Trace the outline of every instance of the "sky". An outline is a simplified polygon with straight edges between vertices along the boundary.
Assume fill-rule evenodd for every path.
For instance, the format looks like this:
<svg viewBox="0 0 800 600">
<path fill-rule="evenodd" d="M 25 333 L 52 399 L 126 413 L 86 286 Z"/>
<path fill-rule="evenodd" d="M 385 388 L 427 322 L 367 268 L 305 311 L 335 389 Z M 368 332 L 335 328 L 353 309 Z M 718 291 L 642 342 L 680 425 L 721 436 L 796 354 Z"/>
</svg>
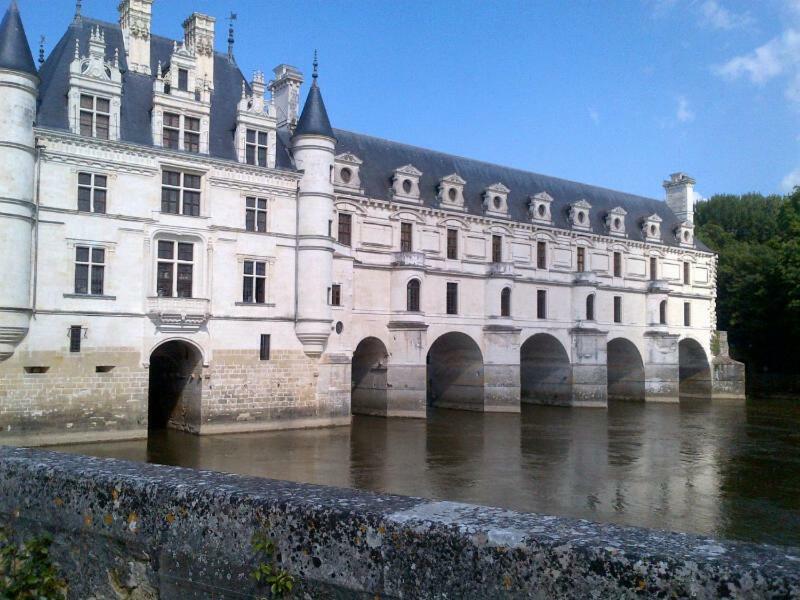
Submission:
<svg viewBox="0 0 800 600">
<path fill-rule="evenodd" d="M 216 49 L 227 50 L 227 15 L 237 13 L 235 59 L 249 80 L 256 69 L 269 73 L 277 64 L 290 63 L 309 76 L 314 48 L 319 51 L 321 89 L 333 126 L 482 160 L 662 199 L 662 182 L 672 172 L 683 171 L 697 179 L 697 192 L 704 197 L 719 193 L 784 193 L 800 182 L 800 0 L 359 0 L 154 0 L 153 33 L 181 39 L 183 19 L 196 10 L 217 17 Z M 17 0 L 36 57 L 41 34 L 48 53 L 64 33 L 75 11 L 75 0 Z M 116 23 L 118 0 L 83 0 L 83 14 Z"/>
</svg>

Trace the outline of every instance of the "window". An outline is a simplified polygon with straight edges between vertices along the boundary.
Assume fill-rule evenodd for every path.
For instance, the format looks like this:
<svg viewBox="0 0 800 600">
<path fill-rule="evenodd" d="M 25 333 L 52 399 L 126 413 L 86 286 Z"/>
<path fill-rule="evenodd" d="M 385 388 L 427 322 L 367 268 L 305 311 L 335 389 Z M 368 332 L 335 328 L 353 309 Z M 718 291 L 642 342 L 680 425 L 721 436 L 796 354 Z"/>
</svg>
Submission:
<svg viewBox="0 0 800 600">
<path fill-rule="evenodd" d="M 200 119 L 191 117 L 184 117 L 184 150 L 195 153 L 199 153 L 200 149 Z"/>
<path fill-rule="evenodd" d="M 661 300 L 659 307 L 659 323 L 666 326 L 667 320 L 667 300 Z"/>
<path fill-rule="evenodd" d="M 87 295 L 103 295 L 104 283 L 105 250 L 101 248 L 82 246 L 76 246 L 76 252 L 74 290 L 74 294 Z"/>
<path fill-rule="evenodd" d="M 691 304 L 688 302 L 684 302 L 684 326 L 688 327 L 691 326 Z"/>
<path fill-rule="evenodd" d="M 265 304 L 266 300 L 265 296 L 266 280 L 266 262 L 245 260 L 243 264 L 243 303 Z"/>
<path fill-rule="evenodd" d="M 537 290 L 537 319 L 547 319 L 547 294 L 546 290 Z"/>
<path fill-rule="evenodd" d="M 412 312 L 418 312 L 420 309 L 420 281 L 417 279 L 412 279 L 407 285 L 407 311 Z"/>
<path fill-rule="evenodd" d="M 504 288 L 501 293 L 500 311 L 502 317 L 510 317 L 511 307 L 511 288 Z"/>
<path fill-rule="evenodd" d="M 84 212 L 106 213 L 107 184 L 107 177 L 103 175 L 78 172 L 78 210 Z"/>
<path fill-rule="evenodd" d="M 577 247 L 577 272 L 585 272 L 585 247 Z"/>
<path fill-rule="evenodd" d="M 446 289 L 446 313 L 452 315 L 458 314 L 458 283 L 448 282 Z"/>
<path fill-rule="evenodd" d="M 351 246 L 352 238 L 352 215 L 348 213 L 340 213 L 338 221 L 338 240 L 340 244 L 347 246 Z"/>
<path fill-rule="evenodd" d="M 498 263 L 502 262 L 502 236 L 496 235 L 492 235 L 492 263 Z"/>
<path fill-rule="evenodd" d="M 270 359 L 270 351 L 271 339 L 270 334 L 261 334 L 260 339 L 260 360 L 266 361 Z"/>
<path fill-rule="evenodd" d="M 79 118 L 80 134 L 84 136 L 94 137 L 101 139 L 109 139 L 110 117 L 110 100 L 108 99 L 85 94 L 81 94 L 80 99 L 80 114 Z"/>
<path fill-rule="evenodd" d="M 401 222 L 400 241 L 400 252 L 411 252 L 413 247 L 412 242 L 412 224 L 407 222 Z"/>
<path fill-rule="evenodd" d="M 266 232 L 267 203 L 266 199 L 246 197 L 246 231 L 262 232 Z"/>
<path fill-rule="evenodd" d="M 330 303 L 333 306 L 341 306 L 341 284 L 334 284 L 331 286 Z"/>
<path fill-rule="evenodd" d="M 447 246 L 446 250 L 448 259 L 458 259 L 458 231 L 455 229 L 447 229 Z"/>
<path fill-rule="evenodd" d="M 683 261 L 683 284 L 691 284 L 691 263 L 687 261 Z"/>
<path fill-rule="evenodd" d="M 193 290 L 193 244 L 189 243 L 159 240 L 157 253 L 158 257 L 157 268 L 157 295 L 163 297 L 176 297 L 191 298 Z"/>
<path fill-rule="evenodd" d="M 613 301 L 613 317 L 614 323 L 622 323 L 622 296 L 614 296 Z"/>
<path fill-rule="evenodd" d="M 537 268 L 542 269 L 547 269 L 547 247 L 546 242 L 540 240 L 537 244 Z"/>
<path fill-rule="evenodd" d="M 70 343 L 70 347 L 69 349 L 71 353 L 79 353 L 81 350 L 82 326 L 70 326 L 69 335 Z"/>
<path fill-rule="evenodd" d="M 180 214 L 191 216 L 200 216 L 200 190 L 201 180 L 200 176 L 174 171 L 166 171 L 162 172 L 162 198 L 161 211 L 165 213 Z"/>
<path fill-rule="evenodd" d="M 247 164 L 267 167 L 268 134 L 266 132 L 250 129 L 246 129 L 245 159 Z"/>
<path fill-rule="evenodd" d="M 181 91 L 188 91 L 188 70 L 178 68 L 178 89 Z"/>
<path fill-rule="evenodd" d="M 595 294 L 589 294 L 586 299 L 586 320 L 593 321 L 595 318 Z"/>
<path fill-rule="evenodd" d="M 177 150 L 179 149 L 180 129 L 180 115 L 172 113 L 164 113 L 163 122 L 163 147 Z"/>
<path fill-rule="evenodd" d="M 649 262 L 650 266 L 650 280 L 654 282 L 657 278 L 657 257 L 651 257 Z"/>
<path fill-rule="evenodd" d="M 622 256 L 621 252 L 614 252 L 613 257 L 613 275 L 616 277 L 622 277 Z"/>
</svg>

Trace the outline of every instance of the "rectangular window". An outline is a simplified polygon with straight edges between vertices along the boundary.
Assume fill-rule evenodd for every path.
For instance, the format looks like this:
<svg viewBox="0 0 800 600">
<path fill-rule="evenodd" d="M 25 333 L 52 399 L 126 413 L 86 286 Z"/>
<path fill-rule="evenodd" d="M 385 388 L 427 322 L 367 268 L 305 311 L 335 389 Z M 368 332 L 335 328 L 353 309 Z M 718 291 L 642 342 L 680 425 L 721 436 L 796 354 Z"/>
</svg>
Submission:
<svg viewBox="0 0 800 600">
<path fill-rule="evenodd" d="M 260 339 L 260 360 L 265 361 L 270 360 L 270 351 L 271 339 L 270 334 L 261 334 Z"/>
<path fill-rule="evenodd" d="M 331 287 L 330 304 L 333 306 L 341 306 L 341 284 L 333 284 Z"/>
<path fill-rule="evenodd" d="M 537 269 L 547 269 L 547 247 L 546 242 L 540 240 L 537 244 Z"/>
<path fill-rule="evenodd" d="M 684 326 L 688 327 L 691 326 L 691 303 L 685 301 L 684 306 Z"/>
<path fill-rule="evenodd" d="M 547 319 L 547 290 L 537 290 L 537 319 Z"/>
<path fill-rule="evenodd" d="M 110 100 L 108 99 L 85 94 L 81 94 L 80 99 L 80 107 L 79 124 L 80 134 L 89 137 L 96 137 L 100 139 L 109 139 L 110 115 Z"/>
<path fill-rule="evenodd" d="M 340 213 L 338 221 L 338 240 L 340 244 L 347 246 L 351 246 L 352 238 L 351 240 L 352 228 L 352 215 L 348 213 Z"/>
<path fill-rule="evenodd" d="M 691 263 L 687 261 L 683 261 L 683 284 L 691 284 Z"/>
<path fill-rule="evenodd" d="M 577 272 L 585 272 L 585 247 L 577 247 Z"/>
<path fill-rule="evenodd" d="M 163 120 L 163 147 L 177 150 L 179 149 L 180 129 L 180 115 L 172 113 L 164 113 Z"/>
<path fill-rule="evenodd" d="M 84 212 L 106 213 L 107 184 L 107 177 L 103 175 L 82 172 L 78 174 L 78 210 Z"/>
<path fill-rule="evenodd" d="M 99 248 L 86 246 L 76 246 L 74 293 L 84 295 L 103 295 L 104 283 L 105 251 L 103 248 Z"/>
<path fill-rule="evenodd" d="M 163 297 L 178 297 L 191 298 L 193 293 L 193 244 L 189 243 L 159 240 L 157 254 L 158 258 L 157 267 L 157 295 Z"/>
<path fill-rule="evenodd" d="M 458 259 L 458 231 L 455 229 L 447 229 L 447 245 L 446 250 L 448 259 Z"/>
<path fill-rule="evenodd" d="M 199 153 L 200 149 L 200 118 L 184 117 L 184 150 L 195 153 Z"/>
<path fill-rule="evenodd" d="M 450 315 L 458 314 L 458 283 L 448 282 L 446 285 L 446 313 Z"/>
<path fill-rule="evenodd" d="M 246 134 L 245 155 L 246 163 L 263 167 L 267 167 L 268 135 L 266 132 L 251 129 L 247 129 Z"/>
<path fill-rule="evenodd" d="M 622 277 L 622 256 L 621 252 L 614 252 L 613 257 L 613 275 L 616 277 Z"/>
<path fill-rule="evenodd" d="M 266 262 L 258 261 L 244 261 L 243 268 L 243 303 L 265 304 L 266 300 L 265 292 L 266 286 Z"/>
<path fill-rule="evenodd" d="M 188 91 L 188 74 L 189 76 L 188 70 L 178 68 L 178 89 L 181 91 Z"/>
<path fill-rule="evenodd" d="M 70 326 L 69 339 L 70 337 L 70 353 L 79 353 L 81 350 L 82 326 Z"/>
<path fill-rule="evenodd" d="M 614 296 L 613 301 L 613 319 L 615 323 L 622 323 L 622 296 Z"/>
<path fill-rule="evenodd" d="M 267 200 L 262 198 L 246 197 L 246 229 L 249 231 L 262 232 L 266 232 L 267 208 Z"/>
<path fill-rule="evenodd" d="M 180 214 L 191 216 L 200 216 L 200 198 L 201 176 L 175 171 L 164 170 L 162 174 L 162 198 L 161 211 L 165 213 Z"/>
<path fill-rule="evenodd" d="M 502 236 L 498 235 L 492 235 L 492 263 L 498 263 L 502 262 Z"/>
<path fill-rule="evenodd" d="M 400 241 L 400 248 L 401 252 L 411 252 L 413 248 L 412 241 L 412 224 L 407 222 L 401 222 Z"/>
<path fill-rule="evenodd" d="M 650 280 L 653 281 L 657 279 L 657 258 L 655 257 L 650 257 Z"/>
</svg>

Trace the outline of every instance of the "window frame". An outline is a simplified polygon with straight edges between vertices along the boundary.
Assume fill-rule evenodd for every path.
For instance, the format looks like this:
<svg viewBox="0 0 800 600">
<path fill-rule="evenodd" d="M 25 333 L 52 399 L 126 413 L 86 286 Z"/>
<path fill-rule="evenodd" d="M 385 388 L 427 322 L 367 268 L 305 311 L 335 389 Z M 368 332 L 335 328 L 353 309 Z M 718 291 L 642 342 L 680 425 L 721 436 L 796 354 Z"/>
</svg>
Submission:
<svg viewBox="0 0 800 600">
<path fill-rule="evenodd" d="M 195 298 L 195 269 L 196 261 L 195 242 L 183 241 L 172 239 L 156 239 L 156 266 L 155 291 L 157 297 L 180 298 Z M 161 265 L 169 265 L 170 271 L 170 295 L 160 293 Z M 188 281 L 190 289 L 188 295 L 181 295 L 181 266 L 191 266 L 189 270 L 190 277 Z M 172 250 L 170 258 L 160 256 L 161 244 L 171 244 Z M 182 247 L 191 246 L 191 260 L 180 258 Z M 187 269 L 183 268 L 184 274 Z"/>
<path fill-rule="evenodd" d="M 683 321 L 684 323 L 684 327 L 691 327 L 692 325 L 691 302 L 684 302 L 684 317 Z"/>
<path fill-rule="evenodd" d="M 330 293 L 329 302 L 332 307 L 342 307 L 342 288 L 341 284 L 337 283 L 333 283 L 330 289 Z"/>
<path fill-rule="evenodd" d="M 622 296 L 613 296 L 613 322 L 617 324 L 621 324 L 623 316 L 622 313 Z"/>
<path fill-rule="evenodd" d="M 547 242 L 540 239 L 537 243 L 536 251 L 537 269 L 547 270 Z"/>
<path fill-rule="evenodd" d="M 202 216 L 201 209 L 202 205 L 203 187 L 202 175 L 187 171 L 177 169 L 163 168 L 162 171 L 161 194 L 161 213 L 194 217 L 198 217 Z M 166 202 L 172 203 L 174 200 L 165 200 L 165 191 L 177 191 L 176 211 L 169 210 L 165 210 Z M 196 194 L 196 201 L 187 205 L 193 209 L 196 203 L 196 211 L 186 212 L 187 203 L 186 200 L 187 194 Z M 165 182 L 165 179 L 168 174 L 177 174 L 179 177 L 177 184 Z M 192 177 L 197 179 L 197 187 L 187 186 L 186 181 L 187 177 Z"/>
<path fill-rule="evenodd" d="M 577 246 L 576 251 L 576 271 L 580 273 L 586 272 L 586 251 L 584 246 Z"/>
<path fill-rule="evenodd" d="M 459 304 L 458 291 L 459 286 L 457 282 L 446 282 L 446 315 L 458 315 Z"/>
<path fill-rule="evenodd" d="M 589 294 L 586 298 L 585 317 L 587 321 L 595 321 L 595 294 Z"/>
<path fill-rule="evenodd" d="M 83 136 L 107 140 L 111 139 L 111 99 L 102 95 L 81 92 L 78 101 L 79 120 L 78 127 L 78 132 Z M 105 135 L 97 135 L 103 129 L 98 127 L 99 118 L 107 118 L 107 124 L 105 130 Z M 88 115 L 91 134 L 84 131 L 84 115 Z M 98 99 L 107 103 L 107 111 L 101 110 L 98 106 Z M 91 99 L 92 105 L 91 107 L 84 106 L 84 98 Z"/>
<path fill-rule="evenodd" d="M 417 278 L 413 278 L 408 281 L 406 288 L 406 312 L 420 312 L 421 300 L 421 281 Z"/>
<path fill-rule="evenodd" d="M 246 259 L 242 261 L 242 303 L 250 305 L 262 305 L 267 304 L 267 291 L 268 265 L 266 261 L 251 259 Z"/>
<path fill-rule="evenodd" d="M 659 302 L 659 324 L 663 325 L 667 325 L 667 301 L 666 299 Z"/>
<path fill-rule="evenodd" d="M 189 152 L 193 154 L 202 154 L 202 139 L 203 115 L 187 114 L 166 109 L 162 114 L 161 147 L 166 149 Z M 190 128 L 190 124 L 196 124 L 196 128 Z M 177 118 L 177 124 L 173 123 L 173 118 Z M 171 132 L 168 137 L 165 132 Z M 172 141 L 168 144 L 167 139 Z"/>
<path fill-rule="evenodd" d="M 618 251 L 613 251 L 613 277 L 622 277 L 622 252 Z"/>
<path fill-rule="evenodd" d="M 108 199 L 108 175 L 86 171 L 80 171 L 78 174 L 78 189 L 77 208 L 78 212 L 101 214 L 106 214 Z M 88 210 L 81 208 L 82 201 L 81 196 L 81 190 L 88 190 L 88 200 L 89 206 Z M 97 210 L 97 198 L 98 194 L 102 194 L 102 210 Z M 89 176 L 89 183 L 82 183 L 81 179 L 85 176 Z M 97 180 L 102 179 L 104 184 L 100 185 Z"/>
<path fill-rule="evenodd" d="M 74 294 L 82 296 L 103 296 L 105 287 L 106 248 L 97 246 L 87 245 L 75 245 L 75 259 L 74 263 L 75 267 L 73 286 Z M 85 280 L 85 291 L 79 290 L 79 274 L 85 269 L 86 276 L 80 278 L 81 283 Z M 86 250 L 86 259 L 82 260 L 80 256 L 82 250 Z M 99 288 L 94 286 L 99 280 Z M 98 252 L 100 260 L 96 260 Z M 99 274 L 98 278 L 95 274 Z"/>
<path fill-rule="evenodd" d="M 691 261 L 683 261 L 683 285 L 691 285 Z"/>
<path fill-rule="evenodd" d="M 79 325 L 71 325 L 69 329 L 69 353 L 81 353 L 81 342 L 83 335 L 83 327 Z"/>
<path fill-rule="evenodd" d="M 244 157 L 244 162 L 252 166 L 268 167 L 269 147 L 269 132 L 259 129 L 246 126 L 244 140 L 245 140 Z M 250 159 L 250 153 L 252 150 L 252 162 Z M 263 165 L 261 161 L 262 155 L 263 149 Z M 262 145 L 262 135 L 264 139 L 264 143 Z M 252 141 L 249 140 L 252 132 Z"/>
<path fill-rule="evenodd" d="M 245 230 L 251 232 L 263 233 L 267 232 L 268 202 L 266 198 L 251 196 L 245 197 Z"/>
<path fill-rule="evenodd" d="M 650 281 L 656 281 L 658 277 L 658 258 L 655 256 L 650 256 L 649 259 Z"/>
<path fill-rule="evenodd" d="M 541 289 L 537 289 L 536 298 L 536 311 L 537 319 L 541 319 L 543 320 L 547 319 L 547 290 Z"/>
<path fill-rule="evenodd" d="M 353 217 L 352 213 L 345 212 L 341 212 L 338 214 L 337 233 L 337 240 L 339 244 L 349 247 L 352 247 L 352 229 Z"/>
<path fill-rule="evenodd" d="M 447 228 L 446 241 L 446 258 L 449 260 L 458 260 L 458 229 L 454 228 Z"/>
<path fill-rule="evenodd" d="M 505 287 L 501 290 L 500 305 L 500 317 L 511 317 L 511 297 L 512 291 L 510 287 Z"/>
<path fill-rule="evenodd" d="M 271 334 L 260 334 L 260 338 L 259 357 L 260 361 L 270 361 L 271 345 Z"/>
<path fill-rule="evenodd" d="M 400 252 L 413 252 L 413 223 L 406 221 L 402 221 L 400 224 Z"/>
<path fill-rule="evenodd" d="M 502 251 L 503 239 L 502 235 L 492 234 L 492 263 L 502 263 L 503 253 Z"/>
</svg>

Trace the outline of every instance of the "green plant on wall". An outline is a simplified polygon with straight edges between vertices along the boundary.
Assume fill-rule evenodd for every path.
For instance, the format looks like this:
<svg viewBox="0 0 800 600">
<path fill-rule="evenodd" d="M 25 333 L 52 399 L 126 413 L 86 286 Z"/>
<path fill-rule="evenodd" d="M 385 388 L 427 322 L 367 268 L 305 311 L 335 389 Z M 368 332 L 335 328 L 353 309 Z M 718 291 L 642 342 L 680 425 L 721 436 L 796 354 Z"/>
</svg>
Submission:
<svg viewBox="0 0 800 600">
<path fill-rule="evenodd" d="M 58 572 L 50 557 L 50 547 L 53 540 L 47 535 L 39 536 L 19 544 L 12 541 L 6 531 L 0 527 L 0 600 L 53 600 L 66 598 L 67 585 Z"/>
<path fill-rule="evenodd" d="M 274 541 L 263 532 L 259 532 L 254 535 L 251 543 L 253 549 L 256 553 L 256 557 L 259 562 L 251 573 L 251 576 L 261 588 L 268 588 L 271 597 L 282 598 L 290 594 L 295 584 L 294 577 L 287 571 L 279 567 L 276 557 L 277 549 Z"/>
<path fill-rule="evenodd" d="M 711 352 L 713 356 L 719 356 L 721 348 L 721 346 L 718 332 L 713 332 L 711 339 Z"/>
</svg>

